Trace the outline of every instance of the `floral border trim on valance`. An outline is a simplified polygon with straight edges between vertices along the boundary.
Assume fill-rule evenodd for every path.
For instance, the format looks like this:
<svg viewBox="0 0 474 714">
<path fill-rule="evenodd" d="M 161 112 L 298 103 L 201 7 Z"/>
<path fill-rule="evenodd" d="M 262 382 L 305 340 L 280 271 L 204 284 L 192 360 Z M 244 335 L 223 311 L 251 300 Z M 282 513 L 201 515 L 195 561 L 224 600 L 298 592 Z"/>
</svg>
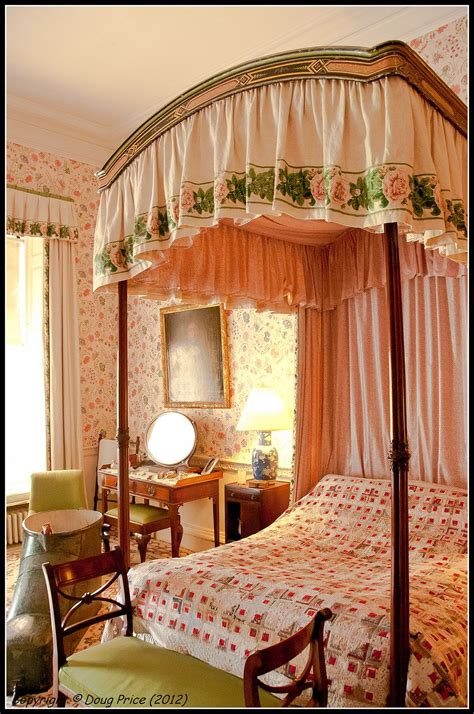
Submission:
<svg viewBox="0 0 474 714">
<path fill-rule="evenodd" d="M 392 163 L 371 167 L 362 172 L 342 171 L 339 166 L 322 167 L 294 167 L 281 160 L 278 166 L 278 178 L 274 167 L 250 166 L 245 173 L 223 171 L 211 181 L 201 183 L 183 182 L 179 195 L 171 196 L 165 205 L 152 207 L 147 213 L 141 213 L 135 217 L 134 233 L 121 241 L 110 242 L 95 255 L 96 276 L 126 272 L 141 261 L 137 255 L 147 251 L 146 244 L 168 243 L 175 232 L 187 226 L 199 226 L 204 218 L 206 226 L 218 221 L 220 214 L 242 219 L 241 210 L 250 214 L 269 213 L 273 209 L 279 212 L 290 212 L 295 216 L 299 210 L 305 211 L 305 218 L 336 220 L 342 216 L 362 219 L 361 227 L 371 228 L 395 220 L 406 225 L 425 220 L 439 219 L 441 225 L 436 235 L 449 234 L 445 239 L 436 238 L 436 245 L 451 244 L 456 240 L 467 242 L 464 204 L 461 199 L 448 196 L 449 190 L 441 187 L 438 177 L 432 174 L 413 174 L 407 164 Z"/>
<path fill-rule="evenodd" d="M 79 237 L 74 202 L 71 198 L 45 192 L 41 192 L 9 184 L 7 188 L 6 226 L 6 233 L 21 236 L 37 236 L 46 239 L 54 239 L 73 242 L 77 242 Z"/>
<path fill-rule="evenodd" d="M 17 219 L 7 216 L 6 221 L 6 233 L 22 236 L 37 236 L 47 238 L 60 239 L 72 241 L 77 241 L 79 236 L 79 232 L 77 228 L 69 226 L 51 223 Z"/>
</svg>

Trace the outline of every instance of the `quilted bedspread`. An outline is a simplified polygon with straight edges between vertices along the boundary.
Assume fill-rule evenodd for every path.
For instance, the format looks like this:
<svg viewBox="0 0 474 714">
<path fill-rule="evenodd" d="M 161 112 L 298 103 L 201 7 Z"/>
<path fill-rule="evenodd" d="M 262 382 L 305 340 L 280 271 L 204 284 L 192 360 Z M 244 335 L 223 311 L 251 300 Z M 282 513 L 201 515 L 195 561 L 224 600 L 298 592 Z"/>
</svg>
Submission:
<svg viewBox="0 0 474 714">
<path fill-rule="evenodd" d="M 162 646 L 187 653 L 242 677 L 246 657 L 255 650 L 283 639 L 307 623 L 320 607 L 330 607 L 334 616 L 325 624 L 325 651 L 329 684 L 328 707 L 355 707 L 386 706 L 389 682 L 390 594 L 390 482 L 383 480 L 328 475 L 306 496 L 288 509 L 274 524 L 247 539 L 177 559 L 149 561 L 132 568 L 129 574 L 133 604 L 135 632 Z M 462 490 L 421 482 L 409 482 L 410 539 L 410 655 L 406 706 L 439 707 L 467 707 L 467 494 Z M 302 655 L 280 672 L 268 675 L 276 685 L 297 674 L 305 659 Z M 119 634 L 117 623 L 111 623 L 103 638 Z"/>
</svg>

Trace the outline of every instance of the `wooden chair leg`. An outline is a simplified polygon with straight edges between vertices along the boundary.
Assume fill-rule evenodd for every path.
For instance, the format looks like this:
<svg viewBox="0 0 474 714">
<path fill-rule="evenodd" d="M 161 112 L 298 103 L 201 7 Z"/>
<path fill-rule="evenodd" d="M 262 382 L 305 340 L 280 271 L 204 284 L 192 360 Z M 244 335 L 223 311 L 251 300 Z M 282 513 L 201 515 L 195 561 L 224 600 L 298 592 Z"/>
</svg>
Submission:
<svg viewBox="0 0 474 714">
<path fill-rule="evenodd" d="M 141 563 L 145 562 L 146 556 L 146 552 L 147 546 L 150 540 L 151 536 L 150 534 L 145 535 L 137 533 L 134 534 L 138 547 L 140 555 L 140 559 Z"/>
</svg>

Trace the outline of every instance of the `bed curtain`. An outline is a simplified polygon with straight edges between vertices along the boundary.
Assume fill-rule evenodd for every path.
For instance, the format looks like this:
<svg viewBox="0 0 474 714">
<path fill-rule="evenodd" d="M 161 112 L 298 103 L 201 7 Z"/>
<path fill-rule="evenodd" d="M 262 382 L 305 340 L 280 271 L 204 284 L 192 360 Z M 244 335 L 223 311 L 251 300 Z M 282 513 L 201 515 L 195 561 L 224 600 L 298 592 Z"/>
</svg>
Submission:
<svg viewBox="0 0 474 714">
<path fill-rule="evenodd" d="M 230 226 L 223 225 L 202 232 L 188 248 L 173 247 L 162 253 L 159 265 L 143 273 L 139 283 L 129 282 L 129 292 L 165 299 L 199 302 L 225 302 L 228 308 L 249 307 L 280 312 L 291 312 L 298 306 L 323 310 L 331 310 L 343 301 L 371 287 L 384 287 L 386 278 L 384 236 L 357 229 L 347 229 L 335 242 L 324 245 L 308 245 L 276 239 Z M 465 275 L 467 270 L 465 266 L 444 258 L 436 251 L 425 250 L 419 245 L 400 239 L 399 244 L 402 280 L 418 275 L 433 275 L 452 276 Z"/>
<path fill-rule="evenodd" d="M 342 302 L 333 311 L 298 310 L 298 367 L 295 485 L 295 498 L 303 497 L 326 473 L 343 473 L 348 475 L 390 477 L 390 465 L 386 457 L 390 443 L 389 372 L 386 290 L 375 287 Z M 428 275 L 417 275 L 402 282 L 409 446 L 411 454 L 410 478 L 452 486 L 466 488 L 467 418 L 467 278 L 464 274 L 457 278 Z"/>
</svg>

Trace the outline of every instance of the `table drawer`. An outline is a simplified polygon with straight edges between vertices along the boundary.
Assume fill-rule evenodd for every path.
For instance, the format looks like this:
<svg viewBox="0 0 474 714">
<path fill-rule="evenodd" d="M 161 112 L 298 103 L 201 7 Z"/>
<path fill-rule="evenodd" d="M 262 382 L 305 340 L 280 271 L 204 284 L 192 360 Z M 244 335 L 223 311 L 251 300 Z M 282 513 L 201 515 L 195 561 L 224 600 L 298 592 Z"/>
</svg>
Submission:
<svg viewBox="0 0 474 714">
<path fill-rule="evenodd" d="M 163 492 L 163 487 L 153 482 L 146 482 L 130 481 L 130 489 L 136 495 L 141 496 L 145 498 L 157 498 L 161 496 L 161 498 L 166 497 L 166 493 Z"/>
<path fill-rule="evenodd" d="M 112 489 L 116 490 L 117 488 L 117 477 L 113 475 L 106 474 L 102 474 L 102 479 L 101 483 L 103 487 Z"/>
<path fill-rule="evenodd" d="M 233 499 L 241 501 L 260 501 L 260 489 L 243 488 L 233 487 L 231 484 L 226 487 L 226 497 L 229 499 Z"/>
</svg>

